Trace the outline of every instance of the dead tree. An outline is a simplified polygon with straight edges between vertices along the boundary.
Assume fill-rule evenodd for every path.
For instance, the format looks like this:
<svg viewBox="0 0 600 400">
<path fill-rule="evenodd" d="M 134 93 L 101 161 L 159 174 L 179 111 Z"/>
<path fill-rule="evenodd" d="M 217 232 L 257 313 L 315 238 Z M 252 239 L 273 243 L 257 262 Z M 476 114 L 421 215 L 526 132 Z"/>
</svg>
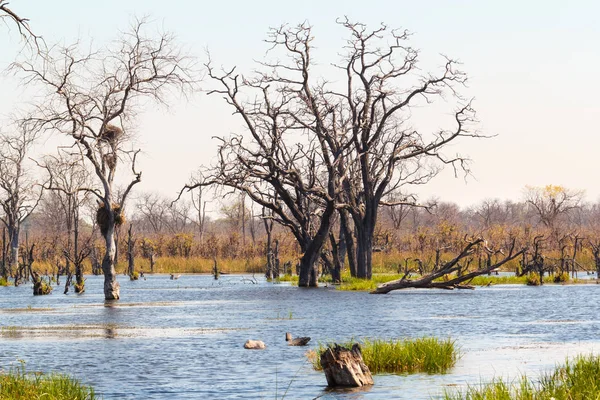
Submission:
<svg viewBox="0 0 600 400">
<path fill-rule="evenodd" d="M 406 271 L 401 279 L 389 282 L 381 285 L 370 293 L 379 294 L 384 294 L 394 290 L 409 288 L 424 288 L 455 289 L 472 289 L 473 287 L 467 284 L 475 277 L 486 274 L 499 268 L 506 263 L 520 256 L 526 249 L 515 250 L 515 241 L 514 239 L 507 253 L 492 250 L 487 247 L 484 239 L 478 238 L 467 242 L 462 251 L 451 260 L 440 264 L 434 271 L 416 279 L 410 279 L 411 271 Z M 495 254 L 500 254 L 491 265 L 480 268 L 473 271 L 469 271 L 468 267 L 471 261 L 470 257 L 475 254 L 480 246 L 484 246 L 485 251 Z"/>
<path fill-rule="evenodd" d="M 543 279 L 545 272 L 549 269 L 543 254 L 543 243 L 547 240 L 543 235 L 539 235 L 534 238 L 533 243 L 533 250 L 528 250 L 522 253 L 521 268 L 520 272 L 516 275 L 523 276 L 532 273 L 539 275 L 539 284 L 543 286 Z"/>
<path fill-rule="evenodd" d="M 272 220 L 291 231 L 301 250 L 299 287 L 317 286 L 317 263 L 326 240 L 338 202 L 339 183 L 337 165 L 346 150 L 343 131 L 338 129 L 340 112 L 328 97 L 326 88 L 311 77 L 311 28 L 305 24 L 294 27 L 280 27 L 270 31 L 267 41 L 275 51 L 285 52 L 288 62 L 259 63 L 265 72 L 258 72 L 252 78 L 239 75 L 234 68 L 218 73 L 209 62 L 207 66 L 208 75 L 217 86 L 209 94 L 222 96 L 243 122 L 248 135 L 237 135 L 219 138 L 218 163 L 206 169 L 203 183 L 189 184 L 182 191 L 210 185 L 229 188 L 246 194 L 250 200 L 272 212 Z"/>
<path fill-rule="evenodd" d="M 346 120 L 345 128 L 351 138 L 352 150 L 346 162 L 350 172 L 344 175 L 343 183 L 347 209 L 354 222 L 356 247 L 356 277 L 371 278 L 374 235 L 380 205 L 397 206 L 408 206 L 416 204 L 413 196 L 403 196 L 390 201 L 383 200 L 411 185 L 425 184 L 445 165 L 451 165 L 455 171 L 461 169 L 468 173 L 465 158 L 458 155 L 448 156 L 443 153 L 449 144 L 466 137 L 481 137 L 468 129 L 474 118 L 474 112 L 469 101 L 464 101 L 456 90 L 466 82 L 467 77 L 455 60 L 446 57 L 443 69 L 437 74 L 422 74 L 416 66 L 419 60 L 419 52 L 408 44 L 410 34 L 406 31 L 391 30 L 385 25 L 370 31 L 365 25 L 344 19 L 338 22 L 351 34 L 346 46 L 347 55 L 339 67 L 345 74 L 346 90 L 336 93 L 344 114 L 339 118 Z M 454 107 L 453 116 L 448 128 L 429 133 L 417 129 L 411 122 L 411 107 L 426 107 L 441 97 Z M 416 82 L 408 87 L 405 82 Z"/>
<path fill-rule="evenodd" d="M 133 237 L 132 230 L 133 224 L 129 224 L 127 244 L 128 246 L 127 254 L 128 260 L 128 274 L 131 280 L 137 280 L 139 276 L 135 272 L 135 247 L 136 241 Z"/>
<path fill-rule="evenodd" d="M 17 63 L 13 66 L 24 75 L 26 83 L 40 88 L 45 97 L 29 120 L 44 130 L 61 133 L 70 137 L 79 153 L 81 161 L 93 171 L 94 181 L 90 187 L 79 189 L 90 193 L 96 197 L 98 206 L 96 218 L 105 244 L 105 253 L 102 264 L 105 300 L 119 299 L 120 293 L 115 271 L 115 231 L 124 221 L 124 212 L 126 201 L 133 187 L 141 181 L 141 171 L 137 170 L 136 159 L 140 151 L 131 149 L 130 132 L 135 116 L 148 99 L 163 103 L 173 91 L 186 91 L 193 86 L 194 81 L 191 76 L 190 59 L 181 52 L 172 35 L 166 33 L 154 38 L 148 34 L 145 20 L 137 20 L 112 46 L 81 56 L 77 45 L 64 48 L 56 47 L 39 60 Z M 114 182 L 121 164 L 129 165 L 131 179 L 119 197 Z"/>
<path fill-rule="evenodd" d="M 4 213 L 0 219 L 7 230 L 10 249 L 8 260 L 8 275 L 14 273 L 19 261 L 19 242 L 21 227 L 24 221 L 33 213 L 40 201 L 42 194 L 42 185 L 37 185 L 28 172 L 27 161 L 31 150 L 37 138 L 35 133 L 27 126 L 18 126 L 18 134 L 12 135 L 4 134 L 0 136 L 0 206 Z"/>
<path fill-rule="evenodd" d="M 54 194 L 55 203 L 53 206 L 59 207 L 66 228 L 67 238 L 66 244 L 63 249 L 63 254 L 65 258 L 65 273 L 67 277 L 64 293 L 67 294 L 72 280 L 72 272 L 70 267 L 73 263 L 75 275 L 75 293 L 82 293 L 84 289 L 83 261 L 89 256 L 91 250 L 92 232 L 82 242 L 80 227 L 81 220 L 80 215 L 81 207 L 89 203 L 90 197 L 89 192 L 80 189 L 89 187 L 90 180 L 88 171 L 81 166 L 80 159 L 77 154 L 70 154 L 68 149 L 61 149 L 57 156 L 48 156 L 38 164 L 46 170 L 49 178 L 44 188 Z"/>
</svg>

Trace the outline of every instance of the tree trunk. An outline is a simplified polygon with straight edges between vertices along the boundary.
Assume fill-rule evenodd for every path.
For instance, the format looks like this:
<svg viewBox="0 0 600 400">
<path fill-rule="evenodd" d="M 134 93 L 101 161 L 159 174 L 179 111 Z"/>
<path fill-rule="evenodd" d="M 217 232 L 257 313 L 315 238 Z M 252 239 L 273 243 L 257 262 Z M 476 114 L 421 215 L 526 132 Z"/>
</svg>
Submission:
<svg viewBox="0 0 600 400">
<path fill-rule="evenodd" d="M 356 277 L 357 276 L 356 257 L 356 252 L 353 232 L 350 226 L 350 219 L 346 210 L 342 210 L 340 213 L 340 230 L 344 232 L 344 242 L 346 251 L 344 252 L 347 254 L 351 276 Z M 342 267 L 345 263 L 345 256 L 341 261 Z M 342 236 L 340 235 L 340 241 Z"/>
<path fill-rule="evenodd" d="M 19 227 L 9 227 L 8 232 L 10 244 L 9 263 L 9 271 L 11 275 L 13 272 L 17 271 L 18 267 L 19 258 Z"/>
<path fill-rule="evenodd" d="M 109 221 L 105 237 L 106 252 L 102 262 L 102 268 L 104 276 L 104 292 L 106 300 L 118 300 L 120 297 L 120 286 L 116 279 L 115 262 L 116 247 L 115 238 L 115 229 L 114 216 L 110 216 L 112 221 Z"/>
<path fill-rule="evenodd" d="M 374 226 L 366 221 L 359 229 L 357 226 L 357 272 L 356 277 L 366 279 L 371 279 L 372 275 L 372 262 L 373 242 Z"/>
<path fill-rule="evenodd" d="M 316 264 L 320 257 L 321 251 L 327 239 L 333 214 L 335 210 L 333 202 L 329 202 L 326 207 L 322 215 L 319 228 L 315 236 L 309 241 L 307 246 L 305 246 L 304 253 L 300 262 L 299 287 L 318 287 L 318 276 Z"/>
<path fill-rule="evenodd" d="M 367 385 L 373 385 L 374 383 L 370 370 L 363 361 L 361 350 L 359 345 L 355 343 L 351 349 L 344 348 L 337 345 L 328 347 L 321 355 L 320 361 L 327 380 L 328 386 L 333 388 L 338 387 L 361 387 Z"/>
</svg>

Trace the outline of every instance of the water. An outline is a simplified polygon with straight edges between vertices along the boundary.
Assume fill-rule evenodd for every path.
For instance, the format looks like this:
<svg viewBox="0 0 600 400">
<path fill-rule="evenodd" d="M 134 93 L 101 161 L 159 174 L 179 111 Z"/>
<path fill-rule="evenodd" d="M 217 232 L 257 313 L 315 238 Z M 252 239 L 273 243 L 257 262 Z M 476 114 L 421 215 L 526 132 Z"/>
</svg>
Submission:
<svg viewBox="0 0 600 400">
<path fill-rule="evenodd" d="M 243 276 L 228 275 L 215 282 L 211 276 L 185 275 L 178 280 L 171 280 L 165 275 L 155 275 L 134 283 L 121 277 L 121 301 L 114 303 L 103 302 L 101 277 L 87 277 L 85 295 L 63 295 L 59 287 L 51 296 L 32 297 L 31 286 L 0 288 L 0 368 L 8 368 L 24 360 L 29 370 L 54 371 L 69 373 L 92 385 L 107 399 L 275 399 L 283 396 L 287 399 L 355 399 L 368 398 L 427 399 L 439 397 L 443 390 L 481 382 L 494 377 L 514 377 L 521 372 L 536 375 L 575 354 L 594 352 L 600 350 L 600 320 L 597 316 L 597 306 L 600 302 L 600 288 L 595 284 L 538 287 L 516 286 L 497 286 L 470 291 L 408 290 L 382 295 L 337 291 L 330 288 L 307 290 L 282 284 L 275 285 L 260 280 L 255 284 Z M 306 361 L 305 352 L 320 342 L 366 337 L 379 338 L 416 337 L 422 336 L 453 337 L 462 349 L 463 357 L 447 375 L 376 375 L 374 386 L 366 390 L 327 392 L 323 373 L 314 371 Z M 313 339 L 308 348 L 287 346 L 284 338 L 287 331 L 297 336 L 309 336 Z M 262 339 L 268 347 L 263 351 L 244 350 L 243 345 L 247 339 Z"/>
</svg>

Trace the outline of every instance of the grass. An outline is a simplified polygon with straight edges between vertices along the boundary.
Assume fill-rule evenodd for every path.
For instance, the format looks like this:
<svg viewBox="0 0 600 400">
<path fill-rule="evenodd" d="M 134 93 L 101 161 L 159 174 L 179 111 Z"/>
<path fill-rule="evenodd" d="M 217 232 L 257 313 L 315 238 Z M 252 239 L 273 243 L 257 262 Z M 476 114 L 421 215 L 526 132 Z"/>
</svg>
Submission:
<svg viewBox="0 0 600 400">
<path fill-rule="evenodd" d="M 468 387 L 465 392 L 444 392 L 444 400 L 538 400 L 583 400 L 600 398 L 600 357 L 595 355 L 580 356 L 570 362 L 567 360 L 564 366 L 557 366 L 554 371 L 542 375 L 536 383 L 524 376 L 512 382 L 507 382 L 497 378 L 491 382 Z"/>
<path fill-rule="evenodd" d="M 77 380 L 67 375 L 59 374 L 55 374 L 27 373 L 24 366 L 9 371 L 6 373 L 0 373 L 0 399 L 15 400 L 93 400 L 98 398 L 95 393 L 93 388 L 82 384 Z"/>
<path fill-rule="evenodd" d="M 370 340 L 366 339 L 360 342 L 364 362 L 373 374 L 384 373 L 412 373 L 423 372 L 431 374 L 444 373 L 454 366 L 460 355 L 454 340 L 448 339 L 444 340 L 432 337 L 424 337 L 415 339 L 384 340 L 378 339 Z M 307 355 L 315 370 L 321 370 L 320 358 L 322 353 L 329 347 L 321 344 L 316 350 L 312 350 Z M 355 341 L 351 341 L 341 344 L 349 349 Z"/>
<path fill-rule="evenodd" d="M 0 277 L 0 287 L 6 287 L 11 285 L 11 284 L 6 278 L 2 277 Z"/>
</svg>

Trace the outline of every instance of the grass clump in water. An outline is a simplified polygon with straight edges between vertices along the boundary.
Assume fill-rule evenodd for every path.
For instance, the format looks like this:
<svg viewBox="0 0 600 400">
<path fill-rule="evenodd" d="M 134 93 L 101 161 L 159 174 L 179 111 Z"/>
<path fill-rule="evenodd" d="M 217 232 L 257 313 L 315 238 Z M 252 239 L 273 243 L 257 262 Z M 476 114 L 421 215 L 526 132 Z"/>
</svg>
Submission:
<svg viewBox="0 0 600 400">
<path fill-rule="evenodd" d="M 4 277 L 0 277 L 0 287 L 5 287 L 10 286 L 10 282 L 5 278 Z"/>
<path fill-rule="evenodd" d="M 440 339 L 432 337 L 414 339 L 385 340 L 377 339 L 371 340 L 365 339 L 360 344 L 364 362 L 373 374 L 384 373 L 412 373 L 423 372 L 431 374 L 444 373 L 454 366 L 460 355 L 453 339 Z M 320 344 L 316 350 L 311 350 L 307 355 L 315 370 L 321 370 L 320 360 L 321 354 L 329 347 Z M 351 348 L 354 341 L 352 340 L 340 346 Z"/>
<path fill-rule="evenodd" d="M 13 400 L 75 400 L 93 400 L 98 398 L 92 388 L 81 383 L 77 380 L 67 375 L 59 374 L 55 374 L 27 373 L 24 366 L 4 373 L 0 372 L 0 399 Z"/>
<path fill-rule="evenodd" d="M 500 379 L 495 380 L 489 383 L 473 386 L 469 386 L 465 392 L 444 393 L 444 400 L 502 400 L 506 399 L 523 400 L 577 400 L 600 399 L 600 356 L 594 355 L 588 356 L 580 356 L 571 362 L 567 360 L 564 366 L 557 367 L 554 371 L 541 376 L 538 383 L 531 382 L 525 375 L 512 383 L 508 383 Z"/>
</svg>

